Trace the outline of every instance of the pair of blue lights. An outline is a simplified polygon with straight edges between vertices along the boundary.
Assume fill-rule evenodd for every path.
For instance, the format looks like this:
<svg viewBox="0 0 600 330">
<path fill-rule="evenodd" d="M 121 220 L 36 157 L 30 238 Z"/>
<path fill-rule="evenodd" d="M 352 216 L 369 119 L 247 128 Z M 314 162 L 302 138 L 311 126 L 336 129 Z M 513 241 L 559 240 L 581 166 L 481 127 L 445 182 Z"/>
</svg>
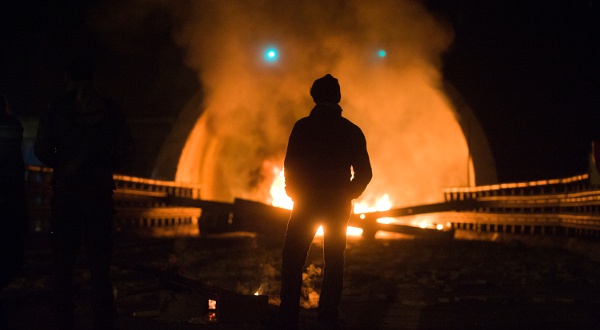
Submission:
<svg viewBox="0 0 600 330">
<path fill-rule="evenodd" d="M 265 61 L 270 62 L 276 62 L 279 58 L 279 53 L 278 49 L 274 47 L 271 47 L 265 50 L 264 57 Z M 382 49 L 381 49 L 377 51 L 377 55 L 379 58 L 383 58 L 387 56 L 387 54 L 386 50 Z"/>
</svg>

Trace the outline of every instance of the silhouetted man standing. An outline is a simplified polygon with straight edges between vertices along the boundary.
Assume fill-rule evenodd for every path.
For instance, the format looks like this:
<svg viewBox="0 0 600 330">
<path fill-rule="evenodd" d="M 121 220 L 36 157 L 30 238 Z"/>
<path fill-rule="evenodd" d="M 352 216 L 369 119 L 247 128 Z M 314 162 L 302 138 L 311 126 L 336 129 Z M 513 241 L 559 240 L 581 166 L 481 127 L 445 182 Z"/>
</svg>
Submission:
<svg viewBox="0 0 600 330">
<path fill-rule="evenodd" d="M 351 213 L 351 201 L 360 196 L 372 178 L 372 171 L 366 147 L 366 140 L 360 128 L 342 116 L 342 109 L 338 104 L 341 98 L 340 88 L 337 79 L 328 74 L 313 83 L 310 93 L 316 104 L 309 116 L 297 121 L 290 135 L 284 166 L 285 172 L 286 192 L 294 200 L 294 205 L 287 229 L 282 254 L 282 281 L 280 314 L 287 329 L 297 327 L 302 279 L 302 270 L 310 245 L 319 226 L 322 225 L 324 232 L 324 255 L 325 267 L 322 288 L 320 296 L 317 322 L 322 326 L 334 328 L 338 326 L 339 313 L 338 309 L 342 293 L 347 224 Z"/>
<path fill-rule="evenodd" d="M 40 119 L 34 151 L 39 160 L 53 168 L 52 186 L 53 190 L 51 226 L 56 268 L 56 301 L 54 305 L 58 329 L 72 329 L 74 321 L 73 290 L 73 270 L 81 238 L 83 237 L 89 265 L 94 323 L 97 329 L 112 329 L 117 316 L 114 301 L 110 272 L 113 238 L 113 171 L 131 159 L 133 155 L 133 142 L 123 114 L 117 103 L 99 94 L 93 85 L 94 67 L 90 60 L 80 59 L 71 63 L 66 69 L 67 92 L 50 104 L 47 111 Z"/>
</svg>

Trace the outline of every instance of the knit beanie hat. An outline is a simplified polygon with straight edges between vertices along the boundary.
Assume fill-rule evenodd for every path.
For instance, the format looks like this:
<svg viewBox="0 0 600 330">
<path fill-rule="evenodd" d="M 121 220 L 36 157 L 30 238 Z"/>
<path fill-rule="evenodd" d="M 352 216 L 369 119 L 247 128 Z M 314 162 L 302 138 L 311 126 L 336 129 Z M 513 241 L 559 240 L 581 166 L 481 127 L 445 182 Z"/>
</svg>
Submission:
<svg viewBox="0 0 600 330">
<path fill-rule="evenodd" d="M 310 93 L 315 103 L 321 103 L 326 102 L 339 103 L 341 99 L 340 87 L 337 79 L 328 74 L 323 77 L 316 79 L 313 84 L 311 88 Z"/>
</svg>

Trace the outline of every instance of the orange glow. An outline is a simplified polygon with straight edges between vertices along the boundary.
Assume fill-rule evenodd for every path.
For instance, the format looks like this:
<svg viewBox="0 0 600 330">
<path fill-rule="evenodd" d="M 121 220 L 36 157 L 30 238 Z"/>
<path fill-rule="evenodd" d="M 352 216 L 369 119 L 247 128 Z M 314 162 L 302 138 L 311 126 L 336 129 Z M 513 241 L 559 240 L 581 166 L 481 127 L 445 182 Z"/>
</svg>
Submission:
<svg viewBox="0 0 600 330">
<path fill-rule="evenodd" d="M 180 153 L 175 175 L 176 181 L 202 184 L 202 199 L 228 201 L 240 198 L 269 203 L 274 173 L 262 165 L 266 161 L 282 165 L 289 134 L 295 121 L 309 114 L 314 104 L 308 91 L 315 78 L 331 72 L 341 84 L 343 115 L 363 129 L 374 172 L 373 179 L 359 202 L 374 207 L 377 199 L 387 193 L 396 207 L 444 201 L 442 191 L 445 187 L 467 186 L 475 173 L 471 173 L 466 134 L 473 140 L 472 129 L 476 121 L 468 120 L 469 127 L 460 127 L 467 120 L 456 109 L 447 92 L 441 70 L 441 58 L 452 41 L 452 33 L 416 2 L 411 1 L 409 6 L 382 6 L 377 2 L 355 1 L 346 15 L 329 16 L 327 2 L 307 3 L 300 1 L 286 9 L 288 15 L 274 14 L 271 10 L 284 10 L 278 6 L 256 6 L 243 2 L 228 6 L 223 2 L 212 2 L 197 12 L 192 9 L 181 23 L 177 40 L 186 53 L 186 63 L 198 71 L 202 86 L 201 99 L 191 101 L 181 113 L 163 150 L 163 166 L 170 168 Z M 276 65 L 263 63 L 263 41 L 271 42 L 273 22 L 265 23 L 265 17 L 275 19 L 281 27 L 278 31 L 280 57 Z M 318 32 L 309 38 L 285 33 L 307 26 Z M 355 19 L 358 24 L 340 33 L 327 25 L 343 26 L 347 19 Z M 371 49 L 370 45 L 385 45 L 386 56 L 374 58 L 369 55 L 381 48 Z M 317 58 L 313 54 L 329 54 Z"/>
<path fill-rule="evenodd" d="M 392 203 L 388 194 L 384 194 L 383 196 L 377 199 L 373 205 L 369 205 L 365 202 L 358 202 L 354 203 L 354 213 L 357 214 L 378 211 L 383 211 L 391 209 Z"/>
<path fill-rule="evenodd" d="M 270 189 L 271 205 L 291 210 L 293 207 L 293 202 L 291 198 L 286 195 L 285 189 L 285 185 L 284 170 L 277 167 L 273 167 L 273 171 L 275 174 L 275 179 L 272 184 Z"/>
<path fill-rule="evenodd" d="M 291 210 L 293 207 L 293 201 L 289 198 L 285 192 L 285 183 L 284 170 L 277 167 L 273 167 L 273 171 L 276 175 L 270 190 L 271 194 L 271 205 Z M 369 205 L 365 202 L 355 202 L 353 208 L 355 214 L 378 211 L 383 211 L 388 210 L 392 207 L 392 203 L 388 194 L 384 194 L 383 196 L 377 199 L 373 205 Z M 360 237 L 364 231 L 360 228 L 348 226 L 346 234 L 350 236 Z M 379 222 L 384 223 L 390 223 L 393 218 L 382 218 L 377 221 Z M 323 229 L 321 225 L 316 234 L 317 238 L 323 236 Z"/>
<path fill-rule="evenodd" d="M 435 214 L 423 214 L 410 216 L 406 216 L 401 218 L 395 218 L 393 222 L 400 224 L 413 226 L 418 227 L 425 229 L 447 230 L 451 228 L 451 224 L 447 222 L 442 223 L 443 219 L 439 215 L 434 213 Z"/>
<path fill-rule="evenodd" d="M 215 300 L 209 299 L 208 302 L 208 309 L 211 310 L 215 310 L 217 307 L 217 301 Z"/>
<path fill-rule="evenodd" d="M 263 290 L 263 286 L 261 283 L 261 286 L 255 291 L 254 295 L 257 296 L 261 294 L 262 294 Z"/>
<path fill-rule="evenodd" d="M 169 178 L 176 161 L 175 181 L 201 185 L 201 199 L 229 202 L 239 197 L 291 210 L 293 203 L 285 193 L 281 168 L 289 136 L 295 121 L 309 114 L 314 104 L 308 92 L 313 80 L 329 72 L 338 78 L 341 85 L 343 116 L 361 127 L 365 135 L 374 175 L 372 181 L 354 207 L 355 214 L 413 205 L 443 202 L 443 188 L 467 186 L 476 180 L 471 155 L 478 155 L 478 150 L 469 151 L 467 140 L 476 141 L 479 124 L 449 90 L 441 70 L 443 55 L 452 42 L 453 34 L 418 2 L 408 1 L 406 6 L 382 6 L 380 2 L 356 1 L 340 9 L 341 14 L 331 16 L 326 2 L 295 2 L 289 6 L 256 6 L 249 2 L 238 1 L 234 5 L 219 1 L 189 8 L 179 22 L 175 38 L 185 53 L 186 64 L 197 71 L 202 88 L 180 113 L 161 151 L 157 169 L 164 169 Z M 263 56 L 265 43 L 273 42 L 274 32 L 278 41 L 278 61 L 265 64 Z M 445 227 L 432 219 L 414 226 Z M 301 29 L 311 26 L 302 37 L 285 32 Z M 378 223 L 399 223 L 405 219 L 381 218 Z M 375 58 L 371 55 L 385 45 L 385 52 Z M 349 229 L 348 235 L 354 235 L 361 229 Z M 343 32 L 330 26 L 347 26 Z M 355 26 L 348 26 L 347 21 L 356 22 Z"/>
</svg>

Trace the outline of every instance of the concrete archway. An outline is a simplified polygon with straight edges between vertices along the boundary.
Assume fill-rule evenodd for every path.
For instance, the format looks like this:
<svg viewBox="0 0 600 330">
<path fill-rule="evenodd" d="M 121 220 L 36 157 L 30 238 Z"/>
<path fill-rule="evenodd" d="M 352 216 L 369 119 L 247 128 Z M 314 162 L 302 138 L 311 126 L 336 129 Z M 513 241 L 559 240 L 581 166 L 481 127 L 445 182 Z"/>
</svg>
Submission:
<svg viewBox="0 0 600 330">
<path fill-rule="evenodd" d="M 456 119 L 462 130 L 469 149 L 469 156 L 473 165 L 473 177 L 470 183 L 476 185 L 485 185 L 494 184 L 498 182 L 497 174 L 494 157 L 484 130 L 472 109 L 461 96 L 460 93 L 447 81 L 444 85 L 444 91 L 449 98 L 453 105 Z"/>
</svg>

